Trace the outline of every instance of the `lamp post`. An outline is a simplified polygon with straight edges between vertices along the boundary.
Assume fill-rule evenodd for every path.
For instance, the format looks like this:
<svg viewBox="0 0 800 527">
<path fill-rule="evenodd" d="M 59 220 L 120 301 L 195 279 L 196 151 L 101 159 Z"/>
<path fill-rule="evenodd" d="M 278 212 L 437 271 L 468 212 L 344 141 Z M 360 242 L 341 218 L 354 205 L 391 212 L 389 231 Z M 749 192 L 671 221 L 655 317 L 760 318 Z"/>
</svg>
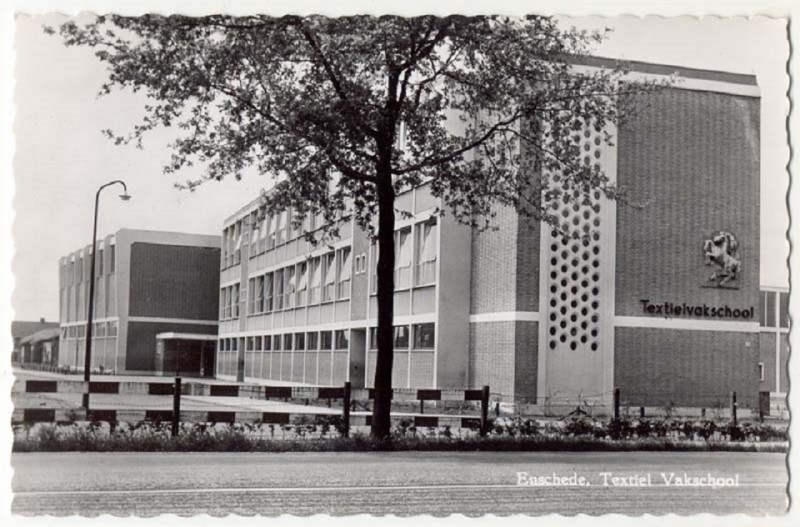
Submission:
<svg viewBox="0 0 800 527">
<path fill-rule="evenodd" d="M 99 201 L 100 193 L 105 188 L 117 184 L 123 185 L 124 193 L 118 196 L 124 201 L 128 201 L 132 197 L 128 194 L 126 184 L 120 180 L 115 180 L 100 186 L 96 193 L 92 239 L 92 251 L 91 256 L 89 294 L 87 314 L 87 325 L 85 335 L 84 385 L 85 383 L 82 404 L 88 416 L 90 396 L 89 389 L 91 362 L 94 299 L 95 281 L 96 249 L 97 228 Z"/>
</svg>

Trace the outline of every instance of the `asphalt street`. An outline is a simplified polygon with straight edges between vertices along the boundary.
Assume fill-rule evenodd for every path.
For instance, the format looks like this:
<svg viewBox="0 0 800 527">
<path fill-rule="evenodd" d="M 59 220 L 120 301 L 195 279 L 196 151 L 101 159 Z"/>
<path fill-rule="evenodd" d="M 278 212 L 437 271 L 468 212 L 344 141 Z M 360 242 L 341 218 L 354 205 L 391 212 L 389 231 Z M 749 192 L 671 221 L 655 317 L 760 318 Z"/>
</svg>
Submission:
<svg viewBox="0 0 800 527">
<path fill-rule="evenodd" d="M 783 513 L 787 507 L 785 454 L 766 453 L 439 453 L 399 452 L 395 453 L 25 453 L 12 454 L 14 500 L 11 511 L 24 515 L 128 515 L 149 516 L 163 513 L 224 515 L 333 514 L 406 514 L 560 513 L 691 514 L 705 512 L 720 514 L 745 513 L 755 515 Z M 676 485 L 685 476 L 736 481 L 739 486 L 721 487 Z M 553 484 L 553 475 L 563 479 L 553 486 L 517 484 L 540 476 L 544 484 Z M 586 478 L 582 487 L 572 484 L 580 477 Z"/>
</svg>

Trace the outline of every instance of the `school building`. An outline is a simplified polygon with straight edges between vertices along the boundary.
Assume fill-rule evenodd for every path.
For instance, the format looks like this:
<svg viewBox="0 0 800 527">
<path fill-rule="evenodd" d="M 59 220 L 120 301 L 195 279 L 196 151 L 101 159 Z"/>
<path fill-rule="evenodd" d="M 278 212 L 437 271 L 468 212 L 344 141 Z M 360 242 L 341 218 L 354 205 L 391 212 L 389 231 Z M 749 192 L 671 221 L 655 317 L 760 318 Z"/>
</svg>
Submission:
<svg viewBox="0 0 800 527">
<path fill-rule="evenodd" d="M 122 229 L 97 241 L 91 365 L 94 371 L 133 374 L 170 374 L 180 370 L 183 374 L 213 375 L 214 355 L 213 343 L 216 339 L 217 323 L 216 309 L 219 278 L 219 236 Z M 60 327 L 60 347 L 57 365 L 83 371 L 92 246 L 88 245 L 59 259 Z M 173 352 L 165 358 L 165 350 L 182 349 L 179 362 Z M 210 341 L 212 346 L 202 344 Z"/>
<path fill-rule="evenodd" d="M 626 190 L 630 205 L 616 203 L 595 192 L 590 201 L 548 202 L 561 221 L 560 229 L 580 235 L 565 238 L 553 227 L 524 218 L 511 209 L 498 210 L 497 230 L 477 232 L 433 211 L 439 203 L 426 184 L 398 195 L 395 208 L 411 215 L 398 214 L 396 227 L 394 387 L 465 388 L 490 384 L 493 394 L 505 400 L 574 408 L 576 404 L 609 406 L 615 386 L 625 404 L 637 407 L 710 407 L 727 404 L 730 392 L 737 392 L 740 406 L 756 408 L 760 391 L 784 391 L 786 377 L 770 377 L 781 361 L 781 335 L 765 331 L 760 322 L 762 296 L 759 285 L 759 90 L 754 76 L 633 63 L 631 77 L 664 78 L 676 72 L 677 83 L 649 97 L 638 116 L 618 129 L 597 130 L 589 123 L 573 137 L 588 163 L 599 164 L 615 184 Z M 316 229 L 319 218 L 306 218 L 302 229 L 292 228 L 291 211 L 276 212 L 259 221 L 258 198 L 227 217 L 222 231 L 217 374 L 222 379 L 254 380 L 267 379 L 308 384 L 372 386 L 375 365 L 376 287 L 376 250 L 362 230 L 347 224 L 333 246 L 312 247 L 301 234 Z M 610 62 L 594 58 L 582 68 L 605 67 Z M 614 135 L 613 146 L 601 141 L 604 131 Z M 530 174 L 558 181 L 559 174 Z"/>
</svg>

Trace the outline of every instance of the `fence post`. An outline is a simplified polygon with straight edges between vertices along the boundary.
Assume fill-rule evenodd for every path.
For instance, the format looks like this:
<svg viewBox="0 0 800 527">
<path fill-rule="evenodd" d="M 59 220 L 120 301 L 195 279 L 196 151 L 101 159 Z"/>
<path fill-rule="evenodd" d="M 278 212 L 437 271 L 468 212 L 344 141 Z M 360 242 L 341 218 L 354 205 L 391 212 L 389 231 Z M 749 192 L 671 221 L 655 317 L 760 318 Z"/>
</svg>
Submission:
<svg viewBox="0 0 800 527">
<path fill-rule="evenodd" d="M 350 423 L 351 394 L 351 383 L 348 381 L 344 383 L 343 404 L 343 433 L 344 437 L 349 437 Z"/>
<path fill-rule="evenodd" d="M 731 391 L 731 414 L 732 420 L 734 427 L 737 423 L 737 395 L 735 391 Z"/>
<path fill-rule="evenodd" d="M 645 416 L 645 407 L 641 406 L 643 407 L 640 407 L 640 418 L 644 418 Z"/>
<path fill-rule="evenodd" d="M 614 421 L 618 421 L 620 417 L 620 387 L 615 387 L 613 391 L 613 411 Z"/>
<path fill-rule="evenodd" d="M 488 418 L 489 404 L 490 390 L 489 386 L 485 385 L 482 389 L 481 400 L 480 437 L 485 437 L 488 431 Z"/>
<path fill-rule="evenodd" d="M 179 432 L 181 391 L 181 377 L 176 377 L 175 380 L 173 399 L 172 426 L 171 435 L 174 437 L 178 436 Z"/>
<path fill-rule="evenodd" d="M 420 399 L 419 404 L 420 402 L 420 413 L 423 414 L 424 414 L 425 407 L 424 404 L 424 400 Z"/>
</svg>

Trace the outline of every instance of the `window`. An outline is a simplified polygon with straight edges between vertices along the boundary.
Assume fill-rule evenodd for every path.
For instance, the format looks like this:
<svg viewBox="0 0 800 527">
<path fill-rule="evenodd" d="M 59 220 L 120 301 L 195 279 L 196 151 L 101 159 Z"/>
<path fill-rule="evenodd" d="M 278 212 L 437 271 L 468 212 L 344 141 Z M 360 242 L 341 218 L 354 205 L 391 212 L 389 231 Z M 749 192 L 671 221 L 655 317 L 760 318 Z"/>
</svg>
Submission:
<svg viewBox="0 0 800 527">
<path fill-rule="evenodd" d="M 765 366 L 763 362 L 758 362 L 758 377 L 759 381 L 763 382 L 765 379 Z"/>
<path fill-rule="evenodd" d="M 265 215 L 259 223 L 258 234 L 258 249 L 259 253 L 265 252 L 267 247 L 267 223 L 268 217 Z"/>
<path fill-rule="evenodd" d="M 349 330 L 335 330 L 335 350 L 347 350 L 349 347 Z"/>
<path fill-rule="evenodd" d="M 320 350 L 330 350 L 332 347 L 332 331 L 320 331 Z"/>
<path fill-rule="evenodd" d="M 255 294 L 254 292 L 255 300 L 255 313 L 264 313 L 264 280 L 266 276 L 262 275 L 255 278 Z"/>
<path fill-rule="evenodd" d="M 322 291 L 322 302 L 328 302 L 334 300 L 335 276 L 335 253 L 330 253 L 322 257 L 323 265 L 323 277 L 324 283 Z"/>
<path fill-rule="evenodd" d="M 396 349 L 408 349 L 409 345 L 409 326 L 393 326 L 393 347 Z"/>
<path fill-rule="evenodd" d="M 283 309 L 284 305 L 284 283 L 283 270 L 279 270 L 274 273 L 274 283 L 275 308 L 277 310 Z"/>
<path fill-rule="evenodd" d="M 378 328 L 374 327 L 369 329 L 369 349 L 372 350 L 376 350 L 378 346 L 377 345 L 377 329 Z"/>
<path fill-rule="evenodd" d="M 103 322 L 97 324 L 95 334 L 98 337 L 105 337 L 107 333 L 107 324 Z"/>
<path fill-rule="evenodd" d="M 247 311 L 247 315 L 252 315 L 256 313 L 255 286 L 255 278 L 250 278 L 248 281 L 247 296 L 248 294 Z"/>
<path fill-rule="evenodd" d="M 341 300 L 350 298 L 350 290 L 352 263 L 352 253 L 351 248 L 347 247 L 338 251 L 338 268 L 339 274 L 337 292 L 337 299 Z"/>
<path fill-rule="evenodd" d="M 76 326 L 70 326 L 68 329 L 68 334 L 69 338 L 75 338 L 77 334 L 77 330 Z"/>
<path fill-rule="evenodd" d="M 370 253 L 371 253 L 370 272 L 370 290 L 371 294 L 377 294 L 377 265 L 379 254 L 379 249 L 377 243 L 372 243 Z"/>
<path fill-rule="evenodd" d="M 69 263 L 69 269 L 67 273 L 67 281 L 68 285 L 72 285 L 74 282 L 75 264 L 74 260 Z"/>
<path fill-rule="evenodd" d="M 417 252 L 416 275 L 416 285 L 422 285 L 434 283 L 436 279 L 437 239 L 437 226 L 436 219 L 434 218 L 429 221 L 420 224 L 417 229 Z"/>
<path fill-rule="evenodd" d="M 225 346 L 225 340 L 223 339 L 219 339 L 218 344 L 218 351 L 225 351 L 224 344 Z"/>
<path fill-rule="evenodd" d="M 295 350 L 302 351 L 305 349 L 305 333 L 295 333 L 294 338 Z"/>
<path fill-rule="evenodd" d="M 317 350 L 319 345 L 318 334 L 317 332 L 307 332 L 307 350 Z"/>
<path fill-rule="evenodd" d="M 223 229 L 221 246 L 221 268 L 224 269 L 227 267 L 227 250 L 228 228 Z M 222 340 L 219 341 L 222 342 Z"/>
<path fill-rule="evenodd" d="M 293 308 L 295 304 L 296 282 L 296 271 L 294 265 L 286 268 L 284 272 L 286 277 L 285 300 L 285 306 L 288 310 L 288 308 Z"/>
<path fill-rule="evenodd" d="M 110 321 L 112 322 L 108 322 L 107 329 L 107 336 L 109 337 L 113 337 L 117 336 L 118 332 L 118 325 L 117 321 Z"/>
<path fill-rule="evenodd" d="M 320 258 L 316 258 L 311 261 L 311 282 L 309 290 L 309 297 L 308 301 L 309 305 L 318 303 L 320 299 L 320 291 L 322 267 Z"/>
<path fill-rule="evenodd" d="M 272 312 L 273 308 L 273 273 L 270 273 L 264 276 L 264 291 L 263 295 L 264 299 L 264 312 Z"/>
<path fill-rule="evenodd" d="M 395 277 L 395 289 L 401 289 L 408 288 L 411 283 L 411 266 L 412 260 L 411 231 L 410 227 L 399 231 L 395 234 L 396 248 Z"/>
<path fill-rule="evenodd" d="M 257 211 L 253 211 L 250 216 L 250 228 L 249 249 L 250 257 L 256 256 L 258 252 L 258 233 L 259 225 Z"/>
<path fill-rule="evenodd" d="M 98 257 L 96 263 L 96 275 L 98 278 L 102 276 L 104 270 L 103 259 L 103 249 L 98 250 Z"/>
<path fill-rule="evenodd" d="M 109 268 L 109 273 L 114 273 L 116 269 L 116 254 L 115 245 L 111 245 L 110 248 Z"/>
<path fill-rule="evenodd" d="M 267 335 L 263 337 L 263 350 L 266 351 L 270 351 L 272 348 L 272 337 L 268 335 Z"/>
<path fill-rule="evenodd" d="M 223 320 L 227 317 L 225 316 L 226 296 L 226 288 L 221 288 L 219 298 L 220 298 L 219 315 L 219 320 Z"/>
<path fill-rule="evenodd" d="M 277 240 L 277 236 L 278 216 L 274 214 L 270 216 L 269 229 L 268 245 L 268 249 L 273 249 L 276 245 Z"/>
<path fill-rule="evenodd" d="M 278 214 L 278 219 L 276 241 L 276 245 L 284 244 L 286 233 L 287 213 L 286 209 Z"/>
<path fill-rule="evenodd" d="M 241 259 L 242 228 L 242 221 L 240 220 L 235 223 L 234 236 L 235 240 L 234 251 L 234 264 L 240 263 Z"/>
<path fill-rule="evenodd" d="M 302 262 L 297 265 L 297 299 L 296 306 L 301 307 L 306 305 L 308 285 L 308 265 L 306 262 Z"/>
<path fill-rule="evenodd" d="M 435 344 L 435 327 L 433 323 L 427 323 L 425 324 L 418 324 L 414 325 L 414 349 L 433 349 Z"/>
<path fill-rule="evenodd" d="M 77 326 L 78 333 L 77 336 L 79 338 L 84 338 L 85 336 L 86 326 L 84 325 L 79 325 L 81 326 Z"/>
<path fill-rule="evenodd" d="M 782 328 L 787 328 L 789 324 L 789 315 L 788 310 L 789 294 L 785 292 L 779 292 L 779 326 Z"/>
<path fill-rule="evenodd" d="M 262 338 L 261 336 L 258 336 L 254 337 L 254 341 L 255 339 L 254 348 L 255 350 L 260 351 L 262 348 Z"/>
<path fill-rule="evenodd" d="M 766 325 L 769 327 L 776 327 L 776 312 L 775 300 L 776 296 L 775 292 L 766 292 Z"/>
<path fill-rule="evenodd" d="M 246 350 L 249 351 L 253 351 L 254 349 L 254 337 L 249 335 L 246 339 L 247 345 Z"/>
<path fill-rule="evenodd" d="M 232 338 L 231 341 L 231 346 L 230 350 L 233 351 L 238 351 L 238 339 L 236 338 Z"/>
<path fill-rule="evenodd" d="M 83 268 L 84 262 L 83 257 L 80 257 L 78 261 L 76 280 L 76 283 L 81 283 L 83 279 Z"/>
<path fill-rule="evenodd" d="M 292 347 L 293 335 L 291 334 L 286 334 L 284 335 L 283 336 L 283 347 L 284 351 L 289 351 L 293 349 Z"/>
<path fill-rule="evenodd" d="M 232 301 L 232 317 L 235 318 L 239 317 L 240 292 L 240 284 L 237 283 L 232 286 L 232 291 L 231 295 Z"/>
<path fill-rule="evenodd" d="M 282 349 L 282 336 L 280 335 L 274 335 L 273 338 L 273 350 L 276 351 L 281 351 Z"/>
</svg>

